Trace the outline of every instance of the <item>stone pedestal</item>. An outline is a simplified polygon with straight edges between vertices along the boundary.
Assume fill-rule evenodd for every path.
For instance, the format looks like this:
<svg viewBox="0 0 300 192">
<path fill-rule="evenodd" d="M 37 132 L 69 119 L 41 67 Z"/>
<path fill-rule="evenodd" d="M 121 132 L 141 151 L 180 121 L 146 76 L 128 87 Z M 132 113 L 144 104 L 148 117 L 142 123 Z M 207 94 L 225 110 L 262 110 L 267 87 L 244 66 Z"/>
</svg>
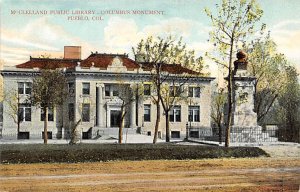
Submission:
<svg viewBox="0 0 300 192">
<path fill-rule="evenodd" d="M 233 108 L 232 121 L 230 133 L 230 142 L 252 143 L 259 144 L 262 142 L 271 141 L 276 138 L 270 138 L 268 133 L 263 133 L 261 128 L 257 123 L 257 115 L 254 111 L 254 85 L 256 78 L 250 76 L 247 70 L 248 66 L 247 58 L 247 54 L 243 51 L 239 51 L 237 54 L 237 59 L 234 63 L 234 68 L 233 87 L 232 87 L 234 91 L 233 95 L 234 99 Z"/>
<path fill-rule="evenodd" d="M 234 79 L 234 87 L 233 87 L 235 91 L 234 94 L 235 102 L 233 106 L 233 125 L 244 127 L 242 126 L 251 127 L 257 126 L 257 115 L 254 111 L 254 83 L 255 79 L 256 78 L 252 77 L 235 76 Z"/>
<path fill-rule="evenodd" d="M 234 78 L 235 87 L 234 88 L 235 90 L 234 94 L 235 102 L 233 106 L 233 123 L 231 127 L 231 134 L 230 138 L 231 142 L 236 143 L 246 143 L 261 144 L 262 142 L 266 142 L 277 141 L 277 138 L 271 138 L 268 133 L 262 132 L 262 127 L 257 124 L 257 115 L 254 111 L 254 85 L 255 77 L 243 76 L 248 74 L 243 70 L 238 72 Z"/>
</svg>

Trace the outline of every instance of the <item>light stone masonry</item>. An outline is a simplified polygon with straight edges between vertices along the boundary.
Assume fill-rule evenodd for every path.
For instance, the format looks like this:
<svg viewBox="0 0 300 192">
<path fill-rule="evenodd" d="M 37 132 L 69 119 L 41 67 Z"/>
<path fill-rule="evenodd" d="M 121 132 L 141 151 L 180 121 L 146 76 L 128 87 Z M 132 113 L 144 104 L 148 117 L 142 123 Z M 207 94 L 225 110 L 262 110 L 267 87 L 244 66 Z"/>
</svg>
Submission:
<svg viewBox="0 0 300 192">
<path fill-rule="evenodd" d="M 94 139 L 106 133 L 113 134 L 117 132 L 118 123 L 122 101 L 116 94 L 123 94 L 118 92 L 118 87 L 122 86 L 132 90 L 138 85 L 143 88 L 144 83 L 149 83 L 151 80 L 150 72 L 141 68 L 128 68 L 123 61 L 127 57 L 123 55 L 112 55 L 106 54 L 98 57 L 112 57 L 112 61 L 107 68 L 98 67 L 96 63 L 92 62 L 90 67 L 80 65 L 84 62 L 79 60 L 74 68 L 66 68 L 64 72 L 67 78 L 67 83 L 74 83 L 74 90 L 67 98 L 62 106 L 56 106 L 54 109 L 54 119 L 48 123 L 48 130 L 53 138 L 64 139 L 69 137 L 71 128 L 78 120 L 83 119 L 83 111 L 88 112 L 88 120 L 80 123 L 77 129 L 79 136 L 83 139 Z M 178 138 L 173 139 L 181 139 L 185 138 L 189 112 L 189 106 L 198 106 L 200 110 L 200 122 L 191 122 L 192 126 L 206 128 L 210 128 L 211 96 L 211 82 L 215 78 L 193 76 L 184 84 L 186 97 L 188 93 L 188 87 L 200 87 L 200 97 L 188 97 L 173 104 L 180 107 L 180 116 L 181 118 L 179 122 L 170 122 L 171 135 L 175 135 L 179 132 Z M 153 135 L 156 115 L 156 107 L 150 95 L 139 95 L 137 100 L 135 100 L 125 107 L 126 114 L 124 121 L 124 127 L 127 132 Z M 18 83 L 23 82 L 32 82 L 34 75 L 38 75 L 39 72 L 37 68 L 28 68 L 4 67 L 1 73 L 3 77 L 4 85 L 4 93 L 13 90 L 17 93 L 18 89 Z M 22 121 L 20 125 L 20 130 L 22 137 L 32 139 L 36 138 L 41 140 L 42 136 L 44 122 L 40 120 L 41 114 L 41 109 L 31 105 L 31 121 Z M 4 101 L 3 126 L 2 137 L 8 139 L 17 139 L 17 125 L 8 113 L 10 106 Z M 165 119 L 163 109 L 161 106 L 161 118 L 159 130 L 159 138 L 165 138 Z M 150 122 L 144 121 L 144 104 L 150 105 Z M 88 94 L 83 93 L 84 86 L 88 86 Z M 151 95 L 156 97 L 155 93 L 151 89 Z M 74 113 L 74 118 L 70 119 L 71 113 Z M 180 83 L 180 75 L 178 75 L 178 80 Z M 23 97 L 27 95 L 19 95 Z M 73 109 L 69 107 L 73 105 Z"/>
</svg>

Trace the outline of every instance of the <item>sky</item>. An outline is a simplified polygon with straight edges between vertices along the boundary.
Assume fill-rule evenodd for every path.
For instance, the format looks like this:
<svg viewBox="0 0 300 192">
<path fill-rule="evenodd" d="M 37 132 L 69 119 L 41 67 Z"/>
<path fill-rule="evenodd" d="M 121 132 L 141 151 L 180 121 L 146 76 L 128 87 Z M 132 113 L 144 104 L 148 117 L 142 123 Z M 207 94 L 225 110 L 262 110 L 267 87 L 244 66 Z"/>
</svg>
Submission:
<svg viewBox="0 0 300 192">
<path fill-rule="evenodd" d="M 157 36 L 165 36 L 171 34 L 177 37 L 181 36 L 189 49 L 194 49 L 199 56 L 204 56 L 205 52 L 212 51 L 213 47 L 208 41 L 211 28 L 210 21 L 204 11 L 205 6 L 214 11 L 216 3 L 221 1 L 203 0 L 88 0 L 84 1 L 80 0 L 0 0 L 0 6 L 1 17 L 0 24 L 1 28 L 0 35 L 0 54 L 1 62 L 5 65 L 16 65 L 28 61 L 30 56 L 38 57 L 45 54 L 57 58 L 63 57 L 63 47 L 68 45 L 81 46 L 83 59 L 89 56 L 90 52 L 115 53 L 127 53 L 133 58 L 132 49 L 140 40 L 150 35 Z M 271 31 L 271 36 L 278 46 L 278 51 L 285 54 L 289 61 L 295 65 L 300 73 L 300 0 L 258 0 L 264 12 L 261 22 L 267 24 L 267 29 Z M 217 66 L 207 59 L 205 60 L 213 77 L 217 75 Z M 82 11 L 80 15 L 86 20 L 77 20 L 78 11 Z M 140 14 L 146 11 L 152 14 Z"/>
</svg>

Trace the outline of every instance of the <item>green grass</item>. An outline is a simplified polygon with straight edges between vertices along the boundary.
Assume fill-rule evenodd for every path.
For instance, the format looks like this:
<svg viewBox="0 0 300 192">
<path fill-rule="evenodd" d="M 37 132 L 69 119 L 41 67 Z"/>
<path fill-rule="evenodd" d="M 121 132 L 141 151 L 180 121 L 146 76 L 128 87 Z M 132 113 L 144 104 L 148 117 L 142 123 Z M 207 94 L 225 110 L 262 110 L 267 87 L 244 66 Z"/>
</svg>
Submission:
<svg viewBox="0 0 300 192">
<path fill-rule="evenodd" d="M 260 148 L 252 147 L 231 147 L 229 148 L 213 146 L 208 146 L 192 145 L 192 146 L 173 144 L 104 144 L 88 144 L 68 145 L 50 144 L 46 145 L 42 144 L 11 144 L 7 145 L 0 145 L 0 150 L 1 154 L 0 159 L 0 163 L 37 163 L 68 162 L 72 163 L 79 162 L 94 162 L 101 161 L 124 160 L 157 160 L 161 159 L 172 160 L 196 159 L 211 158 L 226 158 L 232 157 L 236 158 L 245 157 L 252 157 L 267 156 L 269 155 Z"/>
</svg>

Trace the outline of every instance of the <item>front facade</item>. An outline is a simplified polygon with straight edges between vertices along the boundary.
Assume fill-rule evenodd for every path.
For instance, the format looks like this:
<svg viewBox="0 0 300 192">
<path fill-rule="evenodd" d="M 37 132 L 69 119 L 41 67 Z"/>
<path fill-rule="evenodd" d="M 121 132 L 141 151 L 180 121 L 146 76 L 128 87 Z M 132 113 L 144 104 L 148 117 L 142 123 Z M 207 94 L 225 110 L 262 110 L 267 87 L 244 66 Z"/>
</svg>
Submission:
<svg viewBox="0 0 300 192">
<path fill-rule="evenodd" d="M 81 61 L 80 54 L 80 47 L 65 47 L 65 54 L 64 59 L 31 58 L 28 62 L 12 67 L 5 67 L 2 72 L 4 87 L 4 93 L 15 93 L 16 97 L 15 102 L 17 104 L 20 117 L 19 132 L 18 127 L 12 106 L 13 101 L 5 100 L 3 108 L 3 123 L 2 138 L 21 138 L 26 139 L 43 138 L 43 121 L 45 117 L 41 109 L 26 103 L 26 98 L 31 92 L 31 88 L 33 77 L 39 73 L 39 70 L 44 68 L 53 69 L 60 68 L 67 78 L 68 97 L 62 106 L 57 106 L 50 110 L 48 117 L 48 138 L 68 138 L 70 133 L 70 128 L 77 122 L 81 120 L 77 130 L 82 139 L 93 139 L 106 134 L 108 135 L 118 128 L 122 105 L 124 104 L 124 98 L 121 94 L 128 94 L 128 90 L 132 92 L 133 99 L 124 105 L 126 113 L 123 126 L 130 132 L 153 135 L 156 117 L 156 107 L 154 101 L 156 94 L 151 82 L 151 74 L 149 68 L 145 64 L 132 60 L 126 55 L 93 53 L 87 58 Z M 170 125 L 171 139 L 182 139 L 186 137 L 186 128 L 187 124 L 196 127 L 200 127 L 205 129 L 210 128 L 210 124 L 211 82 L 214 78 L 204 77 L 199 77 L 195 72 L 178 65 L 169 65 L 162 70 L 169 73 L 173 80 L 166 80 L 165 85 L 172 89 L 180 86 L 182 90 L 181 97 L 174 102 L 169 113 L 170 121 Z M 163 110 L 161 110 L 161 118 L 158 137 L 164 139 L 165 137 L 165 119 Z M 180 77 L 186 76 L 187 73 L 189 76 L 188 80 Z"/>
</svg>

